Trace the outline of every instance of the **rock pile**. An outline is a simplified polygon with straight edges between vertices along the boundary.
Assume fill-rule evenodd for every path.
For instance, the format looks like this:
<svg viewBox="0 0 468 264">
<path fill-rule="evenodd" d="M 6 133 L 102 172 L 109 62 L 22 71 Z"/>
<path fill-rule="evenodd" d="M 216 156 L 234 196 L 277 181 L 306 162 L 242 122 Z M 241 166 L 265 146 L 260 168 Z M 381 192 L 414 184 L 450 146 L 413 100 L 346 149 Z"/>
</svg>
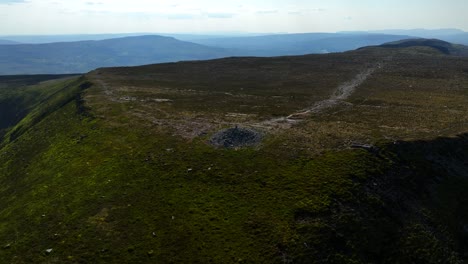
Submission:
<svg viewBox="0 0 468 264">
<path fill-rule="evenodd" d="M 254 146 L 260 143 L 262 138 L 261 134 L 251 129 L 246 128 L 242 128 L 236 127 L 222 130 L 213 135 L 209 143 L 217 147 L 234 148 L 239 147 L 250 146 Z"/>
</svg>

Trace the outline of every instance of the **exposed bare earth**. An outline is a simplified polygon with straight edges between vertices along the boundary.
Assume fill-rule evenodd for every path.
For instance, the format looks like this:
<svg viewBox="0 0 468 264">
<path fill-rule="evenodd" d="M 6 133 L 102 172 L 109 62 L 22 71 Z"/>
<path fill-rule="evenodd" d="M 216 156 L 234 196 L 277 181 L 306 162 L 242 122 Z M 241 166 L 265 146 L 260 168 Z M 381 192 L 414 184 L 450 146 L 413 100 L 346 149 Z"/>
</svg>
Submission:
<svg viewBox="0 0 468 264">
<path fill-rule="evenodd" d="M 329 141 L 339 147 L 351 142 L 371 143 L 375 138 L 383 138 L 392 140 L 439 136 L 456 133 L 466 127 L 466 119 L 464 103 L 466 82 L 464 68 L 465 59 L 446 58 L 442 60 L 428 56 L 380 54 L 373 55 L 356 53 L 332 54 L 325 56 L 307 56 L 296 58 L 235 58 L 206 62 L 189 62 L 128 68 L 105 69 L 96 71 L 88 75 L 98 88 L 88 93 L 86 99 L 91 107 L 101 109 L 95 112 L 110 122 L 117 125 L 123 117 L 157 132 L 163 130 L 190 140 L 202 137 L 207 139 L 219 131 L 237 126 L 259 131 L 267 136 L 280 137 L 285 133 L 289 139 L 295 138 L 294 148 L 320 149 Z"/>
<path fill-rule="evenodd" d="M 146 119 L 156 126 L 165 126 L 169 125 L 175 129 L 173 133 L 188 138 L 192 138 L 203 135 L 212 130 L 215 130 L 225 126 L 234 126 L 241 122 L 245 125 L 252 128 L 256 128 L 261 130 L 286 129 L 302 121 L 312 114 L 318 114 L 327 109 L 332 108 L 340 104 L 349 104 L 346 99 L 379 68 L 381 68 L 381 64 L 377 64 L 358 73 L 353 79 L 338 86 L 328 99 L 317 102 L 312 106 L 286 116 L 259 122 L 251 122 L 247 121 L 249 115 L 240 113 L 228 113 L 224 116 L 233 119 L 231 122 L 218 120 L 218 121 L 193 116 L 188 119 L 172 119 L 169 114 L 165 111 L 153 106 L 157 112 L 164 113 L 164 120 L 153 115 L 148 115 L 148 111 L 134 110 L 132 112 L 135 117 Z M 118 96 L 114 94 L 112 90 L 121 91 L 129 90 L 124 87 L 118 88 L 112 87 L 103 80 L 98 74 L 95 79 L 102 88 L 103 93 L 107 100 L 114 102 L 135 102 L 143 103 L 147 102 L 166 103 L 173 102 L 169 99 L 151 99 L 146 98 L 142 99 L 130 96 Z"/>
<path fill-rule="evenodd" d="M 327 109 L 332 108 L 340 104 L 352 104 L 344 101 L 349 98 L 358 87 L 362 84 L 378 69 L 382 67 L 382 64 L 378 63 L 377 65 L 371 67 L 364 70 L 358 74 L 351 80 L 340 85 L 337 88 L 328 99 L 317 102 L 312 106 L 284 117 L 277 118 L 264 121 L 254 125 L 255 127 L 266 128 L 287 128 L 294 124 L 302 121 L 309 116 L 313 114 L 317 114 Z"/>
</svg>

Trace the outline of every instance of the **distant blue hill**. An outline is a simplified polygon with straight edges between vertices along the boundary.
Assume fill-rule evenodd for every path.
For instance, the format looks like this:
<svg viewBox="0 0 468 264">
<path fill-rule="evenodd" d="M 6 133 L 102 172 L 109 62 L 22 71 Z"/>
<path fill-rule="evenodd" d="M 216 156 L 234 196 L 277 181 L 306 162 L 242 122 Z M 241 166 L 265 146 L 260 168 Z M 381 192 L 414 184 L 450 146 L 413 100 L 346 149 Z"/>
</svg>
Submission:
<svg viewBox="0 0 468 264">
<path fill-rule="evenodd" d="M 11 41 L 15 43 L 34 44 L 41 44 L 61 42 L 72 42 L 94 40 L 104 40 L 109 39 L 130 37 L 147 36 L 151 35 L 154 36 L 160 36 L 173 37 L 179 40 L 186 41 L 190 41 L 196 39 L 218 38 L 248 36 L 263 35 L 267 34 L 228 33 L 210 34 L 193 34 L 171 33 L 147 33 L 141 32 L 139 33 L 126 33 L 104 34 L 73 34 L 51 35 L 12 35 L 0 36 L 0 39 L 7 40 Z"/>
<path fill-rule="evenodd" d="M 468 45 L 468 33 L 458 29 L 411 29 L 407 30 L 397 29 L 391 30 L 384 30 L 370 31 L 340 32 L 347 34 L 367 34 L 372 33 L 381 34 L 402 35 L 406 35 L 423 38 L 432 39 L 438 39 L 449 42 L 453 43 L 458 44 Z"/>
<path fill-rule="evenodd" d="M 78 34 L 56 35 L 10 35 L 0 36 L 1 39 L 12 41 L 17 43 L 30 44 L 43 44 L 61 42 L 72 42 L 94 40 L 103 40 L 116 38 L 133 37 L 147 35 L 151 35 L 153 34 L 137 33 L 125 33 L 121 34 Z"/>
<path fill-rule="evenodd" d="M 223 49 L 204 46 L 199 44 L 181 41 L 170 37 L 152 36 L 140 36 L 94 41 L 66 42 L 43 44 L 0 45 L 0 75 L 18 74 L 83 73 L 101 67 L 124 66 L 131 66 L 156 63 L 189 60 L 201 60 L 225 57 L 232 54 Z"/>
<path fill-rule="evenodd" d="M 406 35 L 373 34 L 367 33 L 306 33 L 304 34 L 284 34 L 257 36 L 231 37 L 217 37 L 203 36 L 199 39 L 191 42 L 182 41 L 175 38 L 152 35 L 127 37 L 93 41 L 64 42 L 40 44 L 0 45 L 0 75 L 23 74 L 53 74 L 82 73 L 101 67 L 128 66 L 191 60 L 202 60 L 234 56 L 279 56 L 337 52 L 352 50 L 366 46 L 372 46 L 405 39 L 414 38 Z M 194 35 L 179 35 L 183 38 L 194 38 Z"/>
<path fill-rule="evenodd" d="M 337 33 L 304 33 L 302 34 L 284 34 L 260 36 L 249 37 L 219 38 L 192 40 L 192 42 L 209 46 L 235 50 L 244 55 L 265 56 L 300 55 L 312 53 L 318 53 L 341 52 L 356 49 L 363 46 L 378 45 L 388 42 L 411 38 L 407 35 L 370 34 L 368 33 L 357 34 Z"/>
<path fill-rule="evenodd" d="M 8 45 L 21 44 L 18 42 L 9 40 L 1 39 L 0 40 L 0 45 Z"/>
</svg>

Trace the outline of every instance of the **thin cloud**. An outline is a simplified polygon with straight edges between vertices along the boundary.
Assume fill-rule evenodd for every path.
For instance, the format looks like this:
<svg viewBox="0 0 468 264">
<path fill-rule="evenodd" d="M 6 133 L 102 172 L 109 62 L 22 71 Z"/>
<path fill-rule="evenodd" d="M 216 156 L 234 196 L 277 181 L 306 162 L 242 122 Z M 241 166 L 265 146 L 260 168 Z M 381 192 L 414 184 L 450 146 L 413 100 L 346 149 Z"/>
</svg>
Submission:
<svg viewBox="0 0 468 264">
<path fill-rule="evenodd" d="M 192 14 L 171 14 L 167 15 L 167 18 L 173 20 L 189 20 L 199 18 L 199 16 Z"/>
<path fill-rule="evenodd" d="M 231 18 L 235 16 L 235 14 L 231 13 L 205 13 L 204 15 L 209 18 L 211 18 L 226 19 Z"/>
<path fill-rule="evenodd" d="M 295 15 L 299 16 L 300 15 L 304 15 L 312 13 L 316 13 L 328 11 L 326 9 L 322 8 L 315 8 L 313 9 L 308 9 L 298 10 L 294 10 L 287 13 L 290 15 Z"/>
<path fill-rule="evenodd" d="M 260 10 L 262 11 L 257 11 L 256 14 L 263 15 L 273 14 L 277 14 L 278 12 L 278 10 Z"/>
<path fill-rule="evenodd" d="M 101 2 L 86 2 L 85 4 L 89 6 L 102 5 L 104 4 Z"/>
<path fill-rule="evenodd" d="M 0 6 L 1 4 L 5 4 L 9 5 L 10 4 L 25 3 L 30 2 L 26 0 L 0 0 Z"/>
</svg>

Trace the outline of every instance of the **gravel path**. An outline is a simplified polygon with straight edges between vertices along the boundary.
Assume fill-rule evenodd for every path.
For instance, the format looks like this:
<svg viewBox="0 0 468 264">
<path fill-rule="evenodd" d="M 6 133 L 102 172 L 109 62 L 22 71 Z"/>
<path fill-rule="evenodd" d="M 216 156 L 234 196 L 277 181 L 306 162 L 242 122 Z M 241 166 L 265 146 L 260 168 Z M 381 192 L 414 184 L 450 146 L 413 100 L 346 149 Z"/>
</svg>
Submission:
<svg viewBox="0 0 468 264">
<path fill-rule="evenodd" d="M 350 104 L 344 101 L 351 96 L 358 86 L 362 85 L 377 69 L 382 68 L 382 64 L 378 62 L 378 64 L 363 71 L 358 74 L 351 80 L 340 85 L 337 88 L 328 99 L 316 103 L 310 107 L 297 112 L 285 117 L 282 117 L 264 121 L 253 126 L 268 128 L 282 126 L 291 126 L 292 124 L 300 122 L 308 116 L 312 114 L 316 114 L 322 112 L 322 111 L 336 106 L 339 104 Z"/>
</svg>

